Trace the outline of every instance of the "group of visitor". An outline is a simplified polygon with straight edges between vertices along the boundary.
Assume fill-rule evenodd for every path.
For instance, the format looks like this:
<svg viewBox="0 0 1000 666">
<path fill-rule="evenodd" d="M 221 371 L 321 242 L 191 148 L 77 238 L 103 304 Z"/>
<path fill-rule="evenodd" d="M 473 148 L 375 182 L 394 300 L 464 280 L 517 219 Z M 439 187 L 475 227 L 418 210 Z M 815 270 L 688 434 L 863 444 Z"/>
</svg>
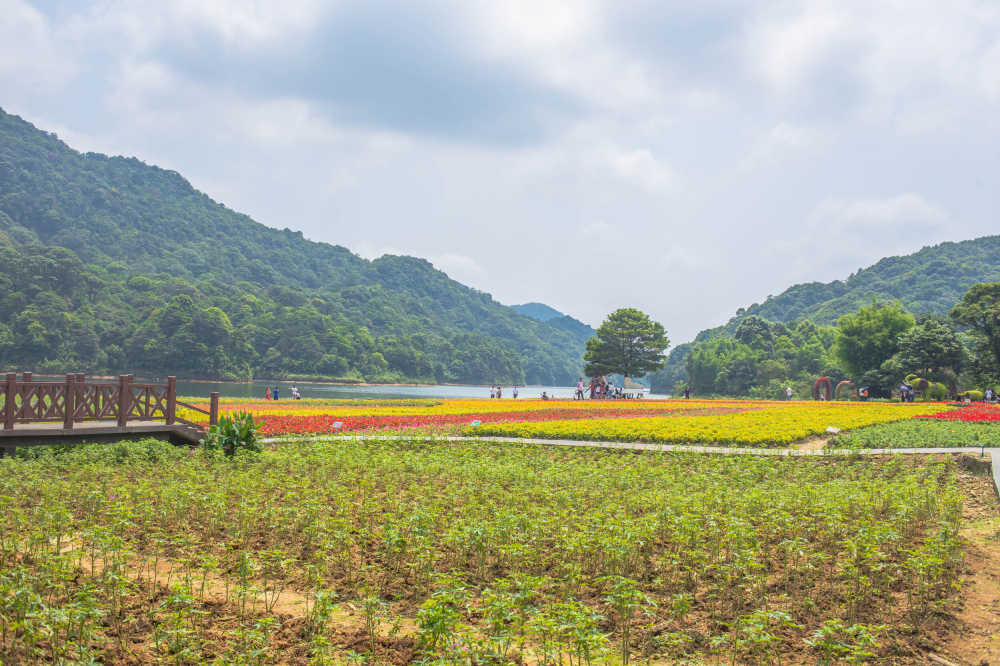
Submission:
<svg viewBox="0 0 1000 666">
<path fill-rule="evenodd" d="M 502 399 L 502 385 L 491 385 L 490 390 L 490 399 Z M 511 394 L 513 399 L 517 399 L 519 394 L 517 385 L 513 385 Z"/>
<path fill-rule="evenodd" d="M 900 398 L 900 402 L 914 402 L 915 398 L 915 392 L 912 386 L 904 382 L 900 386 L 899 390 Z"/>
<path fill-rule="evenodd" d="M 585 395 L 589 390 L 589 399 L 593 400 L 608 399 L 621 399 L 625 397 L 624 391 L 622 387 L 617 387 L 603 376 L 599 376 L 591 379 L 586 389 L 582 377 L 579 378 L 574 395 L 574 399 L 579 400 L 585 399 Z"/>
<path fill-rule="evenodd" d="M 279 399 L 279 389 L 276 387 L 266 387 L 264 399 L 278 401 Z M 297 387 L 293 385 L 290 389 L 291 397 L 295 400 L 301 400 L 301 395 Z"/>
</svg>

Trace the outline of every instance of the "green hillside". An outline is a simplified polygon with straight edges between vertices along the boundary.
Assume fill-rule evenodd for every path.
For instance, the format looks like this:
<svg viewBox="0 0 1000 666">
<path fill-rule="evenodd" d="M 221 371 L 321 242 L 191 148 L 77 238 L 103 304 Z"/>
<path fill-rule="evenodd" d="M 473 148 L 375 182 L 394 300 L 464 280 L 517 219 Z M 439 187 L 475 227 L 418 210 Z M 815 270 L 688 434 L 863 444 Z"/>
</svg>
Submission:
<svg viewBox="0 0 1000 666">
<path fill-rule="evenodd" d="M 568 315 L 562 313 L 547 305 L 540 303 L 527 303 L 519 305 L 509 306 L 517 313 L 547 324 L 555 328 L 568 332 L 583 345 L 588 339 L 596 334 L 596 330 L 590 326 Z"/>
<path fill-rule="evenodd" d="M 910 312 L 944 315 L 974 283 L 1000 281 L 1000 236 L 988 236 L 973 240 L 950 242 L 928 247 L 909 255 L 884 258 L 872 266 L 858 271 L 842 281 L 798 284 L 765 301 L 746 308 L 743 316 L 756 315 L 771 321 L 788 322 L 807 319 L 819 324 L 833 324 L 839 316 L 855 311 L 861 306 L 871 302 L 873 296 L 880 300 L 899 300 Z"/>
<path fill-rule="evenodd" d="M 538 321 L 545 322 L 565 316 L 564 314 L 543 303 L 532 302 L 523 304 L 510 306 L 516 313 L 529 317 Z"/>
<path fill-rule="evenodd" d="M 86 372 L 130 370 L 204 377 L 313 376 L 359 380 L 409 380 L 451 382 L 566 383 L 579 376 L 583 346 L 579 335 L 565 327 L 525 318 L 485 294 L 454 281 L 422 259 L 389 255 L 370 262 L 339 246 L 309 241 L 299 232 L 271 229 L 210 199 L 177 174 L 136 160 L 74 151 L 56 137 L 0 109 L 0 367 Z"/>
<path fill-rule="evenodd" d="M 820 372 L 833 376 L 839 376 L 829 352 L 833 334 L 823 328 L 834 324 L 840 316 L 854 312 L 874 299 L 884 302 L 898 300 L 911 313 L 945 316 L 974 283 L 1000 281 L 1000 236 L 988 236 L 972 240 L 942 243 L 905 256 L 888 257 L 867 268 L 858 271 L 842 281 L 798 284 L 763 302 L 740 309 L 725 325 L 701 331 L 692 343 L 680 345 L 672 351 L 664 368 L 651 376 L 653 391 L 669 392 L 679 383 L 698 383 L 698 378 L 688 376 L 689 358 L 694 351 L 702 355 L 694 359 L 723 358 L 717 364 L 725 365 L 725 357 L 746 350 L 729 348 L 731 339 L 740 337 L 741 325 L 747 330 L 761 327 L 760 321 L 775 323 L 763 337 L 777 339 L 787 336 L 798 362 L 784 364 L 803 377 Z M 761 377 L 759 367 L 750 373 L 748 362 L 745 380 L 737 386 L 749 385 Z M 821 328 L 800 328 L 781 324 L 796 324 L 803 321 L 811 322 Z M 792 334 L 797 330 L 806 332 L 798 338 Z M 775 397 L 773 390 L 761 397 Z M 807 353 L 800 346 L 810 346 Z"/>
</svg>

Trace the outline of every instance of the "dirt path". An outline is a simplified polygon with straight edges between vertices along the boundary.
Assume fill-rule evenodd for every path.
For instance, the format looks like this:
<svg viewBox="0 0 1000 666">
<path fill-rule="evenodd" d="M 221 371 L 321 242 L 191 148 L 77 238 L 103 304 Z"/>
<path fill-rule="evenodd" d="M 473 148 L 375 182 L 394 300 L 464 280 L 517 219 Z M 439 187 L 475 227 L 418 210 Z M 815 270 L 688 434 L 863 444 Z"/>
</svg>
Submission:
<svg viewBox="0 0 1000 666">
<path fill-rule="evenodd" d="M 1000 664 L 1000 504 L 992 487 L 982 482 L 974 485 L 963 481 L 966 497 L 964 510 L 965 526 L 961 533 L 966 542 L 966 571 L 960 596 L 963 601 L 962 606 L 955 614 L 955 627 L 945 638 L 938 654 L 947 661 L 965 666 L 976 666 Z"/>
<path fill-rule="evenodd" d="M 822 451 L 826 446 L 829 441 L 830 437 L 821 437 L 811 437 L 791 447 L 795 450 L 804 451 Z"/>
</svg>

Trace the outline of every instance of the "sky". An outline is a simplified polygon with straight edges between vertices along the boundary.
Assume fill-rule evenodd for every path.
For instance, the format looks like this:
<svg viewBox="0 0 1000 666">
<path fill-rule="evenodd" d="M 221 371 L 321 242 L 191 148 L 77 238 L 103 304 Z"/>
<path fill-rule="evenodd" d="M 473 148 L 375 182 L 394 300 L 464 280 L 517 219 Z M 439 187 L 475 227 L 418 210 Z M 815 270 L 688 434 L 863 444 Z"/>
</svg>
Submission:
<svg viewBox="0 0 1000 666">
<path fill-rule="evenodd" d="M 192 0 L 95 2 L 0 0 L 0 106 L 59 136 L 75 149 L 131 156 L 181 173 L 199 190 L 268 226 L 301 230 L 308 238 L 342 245 L 369 259 L 386 253 L 424 256 L 452 277 L 510 304 L 539 300 L 595 326 L 617 307 L 638 307 L 662 323 L 675 344 L 798 282 L 839 280 L 887 255 L 908 253 L 935 243 L 996 233 L 1000 168 L 1000 2 L 962 0 L 737 2 L 467 0 L 453 2 Z"/>
</svg>

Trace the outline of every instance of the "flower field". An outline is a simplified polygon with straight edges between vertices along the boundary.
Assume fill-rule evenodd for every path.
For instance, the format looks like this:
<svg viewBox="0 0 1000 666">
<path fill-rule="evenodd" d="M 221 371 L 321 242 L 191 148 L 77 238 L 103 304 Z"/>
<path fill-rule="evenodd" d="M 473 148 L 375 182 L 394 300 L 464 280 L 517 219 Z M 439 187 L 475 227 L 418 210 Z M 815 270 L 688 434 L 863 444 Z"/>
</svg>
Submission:
<svg viewBox="0 0 1000 666">
<path fill-rule="evenodd" d="M 687 663 L 919 663 L 944 615 L 954 606 L 961 574 L 962 485 L 951 460 L 788 458 L 615 451 L 469 442 L 306 439 L 233 460 L 152 441 L 88 446 L 0 459 L 0 663 L 346 664 L 361 663 L 518 664 Z M 834 411 L 868 421 L 883 411 Z M 789 416 L 802 411 L 793 406 L 769 412 Z M 735 414 L 746 418 L 770 413 L 759 410 Z"/>
<path fill-rule="evenodd" d="M 274 403 L 233 401 L 222 404 L 223 411 L 248 411 L 253 414 L 263 436 L 325 434 L 341 432 L 441 432 L 474 435 L 535 438 L 678 443 L 711 443 L 760 446 L 779 446 L 824 433 L 830 427 L 846 430 L 941 413 L 943 404 L 856 403 L 774 402 L 739 400 L 594 401 L 488 400 L 444 400 L 419 404 L 389 401 L 367 404 L 310 401 Z M 182 417 L 192 419 L 193 413 L 180 413 Z"/>
<path fill-rule="evenodd" d="M 955 409 L 921 416 L 930 419 L 979 423 L 1000 422 L 1000 407 L 981 404 L 975 404 Z"/>
<path fill-rule="evenodd" d="M 785 445 L 810 436 L 824 434 L 829 426 L 845 430 L 910 418 L 926 411 L 927 405 L 866 404 L 862 407 L 848 403 L 844 405 L 820 404 L 783 405 L 722 415 L 700 416 L 685 416 L 669 419 L 661 418 L 597 419 L 567 422 L 540 422 L 509 424 L 486 424 L 474 429 L 477 434 L 556 439 L 574 439 L 604 441 L 631 441 L 677 443 L 708 443 L 762 445 Z"/>
</svg>

